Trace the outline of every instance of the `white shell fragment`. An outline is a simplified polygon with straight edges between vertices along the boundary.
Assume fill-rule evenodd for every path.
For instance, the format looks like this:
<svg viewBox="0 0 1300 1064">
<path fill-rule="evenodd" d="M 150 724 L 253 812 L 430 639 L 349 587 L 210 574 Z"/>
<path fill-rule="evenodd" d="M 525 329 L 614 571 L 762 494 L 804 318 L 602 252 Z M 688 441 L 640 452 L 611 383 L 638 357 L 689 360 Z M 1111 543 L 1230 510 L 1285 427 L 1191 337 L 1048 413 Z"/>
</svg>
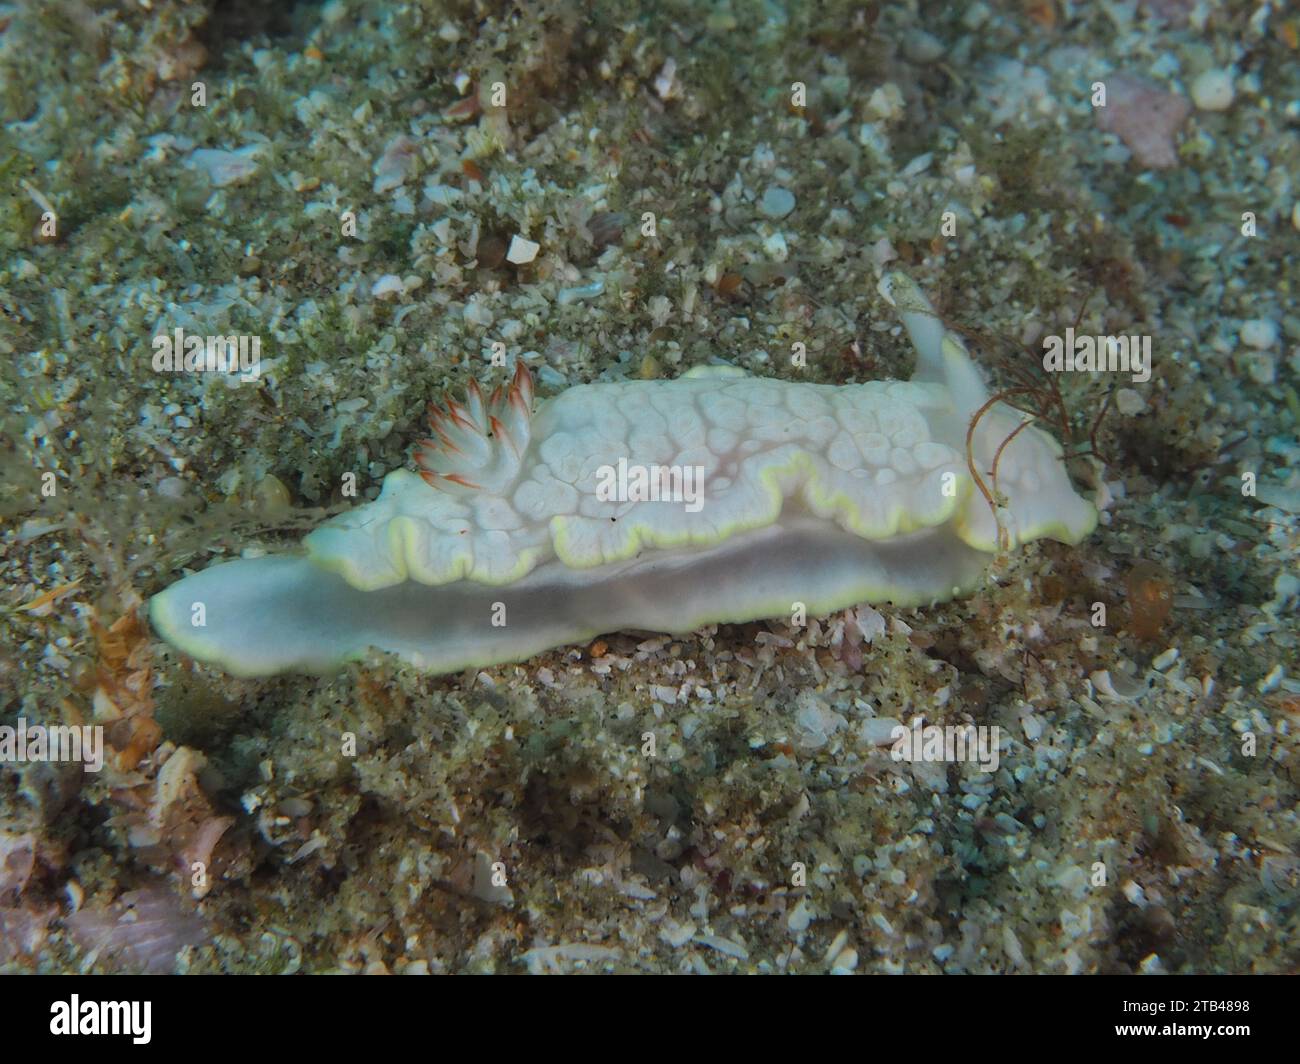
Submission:
<svg viewBox="0 0 1300 1064">
<path fill-rule="evenodd" d="M 254 144 L 234 151 L 215 149 L 197 149 L 191 152 L 185 163 L 187 168 L 205 173 L 216 187 L 220 188 L 245 182 L 256 174 L 259 166 L 258 157 L 263 153 L 263 145 Z"/>
<path fill-rule="evenodd" d="M 182 580 L 151 600 L 152 624 L 175 647 L 238 675 L 329 670 L 376 647 L 430 671 L 444 672 L 522 659 L 546 649 L 628 627 L 678 633 L 712 624 L 786 615 L 800 602 L 811 617 L 874 601 L 923 606 L 975 589 L 992 552 L 1044 536 L 1075 544 L 1094 529 L 1097 512 L 1071 488 L 1056 441 L 1001 403 L 982 412 L 972 438 L 972 458 L 986 480 L 998 452 L 998 518 L 972 476 L 966 449 L 968 426 L 988 400 L 987 388 L 959 338 L 947 331 L 912 281 L 894 272 L 880 290 L 897 309 L 919 356 L 913 379 L 834 386 L 749 377 L 734 367 L 700 366 L 676 380 L 630 381 L 575 386 L 533 408 L 533 380 L 521 360 L 511 384 L 487 397 L 472 383 L 465 400 L 431 408 L 432 436 L 416 449 L 419 474 L 400 469 L 387 475 L 379 498 L 323 525 L 306 538 L 307 555 L 248 559 L 219 564 Z"/>
<path fill-rule="evenodd" d="M 522 265 L 532 262 L 536 258 L 541 245 L 516 234 L 512 238 L 505 257 L 511 264 Z"/>
<path fill-rule="evenodd" d="M 374 167 L 373 191 L 378 194 L 386 193 L 400 187 L 413 172 L 418 161 L 418 142 L 403 133 L 389 141 Z"/>
<path fill-rule="evenodd" d="M 401 278 L 393 274 L 385 274 L 375 281 L 371 289 L 371 296 L 377 299 L 382 299 L 394 295 L 403 293 L 405 289 Z"/>
</svg>

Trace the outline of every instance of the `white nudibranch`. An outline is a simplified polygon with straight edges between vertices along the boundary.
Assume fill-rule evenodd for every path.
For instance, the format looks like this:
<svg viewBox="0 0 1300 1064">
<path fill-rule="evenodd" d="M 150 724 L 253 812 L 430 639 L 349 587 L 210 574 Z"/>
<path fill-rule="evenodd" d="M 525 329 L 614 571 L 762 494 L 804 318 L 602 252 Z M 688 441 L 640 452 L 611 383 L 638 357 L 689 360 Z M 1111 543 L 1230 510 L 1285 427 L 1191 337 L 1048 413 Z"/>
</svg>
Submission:
<svg viewBox="0 0 1300 1064">
<path fill-rule="evenodd" d="M 1044 536 L 1075 545 L 1096 527 L 1096 509 L 1072 490 L 1058 443 L 1009 406 L 994 402 L 962 342 L 945 328 L 913 281 L 893 272 L 879 290 L 897 309 L 919 356 L 912 379 L 834 386 L 755 378 L 729 367 L 700 367 L 678 379 L 577 385 L 533 407 L 532 377 L 520 361 L 512 383 L 486 400 L 474 384 L 464 402 L 431 409 L 433 436 L 416 449 L 419 475 L 400 468 L 386 476 L 380 497 L 326 523 L 305 538 L 306 554 L 234 560 L 187 576 L 151 599 L 150 620 L 164 639 L 187 654 L 240 676 L 328 671 L 378 648 L 434 673 L 522 660 L 548 649 L 624 629 L 685 633 L 713 623 L 828 613 L 864 603 L 928 605 L 975 590 L 993 553 Z M 997 493 L 997 512 L 972 476 L 972 465 Z"/>
</svg>

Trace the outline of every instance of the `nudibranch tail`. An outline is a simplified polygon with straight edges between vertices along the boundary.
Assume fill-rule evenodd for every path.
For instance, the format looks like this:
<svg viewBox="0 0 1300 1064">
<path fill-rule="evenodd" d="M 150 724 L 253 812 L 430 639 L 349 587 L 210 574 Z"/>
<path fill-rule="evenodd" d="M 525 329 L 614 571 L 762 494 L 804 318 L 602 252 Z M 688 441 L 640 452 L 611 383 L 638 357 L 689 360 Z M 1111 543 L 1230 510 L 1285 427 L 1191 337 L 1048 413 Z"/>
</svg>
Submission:
<svg viewBox="0 0 1300 1064">
<path fill-rule="evenodd" d="M 516 480 L 530 440 L 534 388 L 531 374 L 523 362 L 519 361 L 510 385 L 503 390 L 499 386 L 486 401 L 476 380 L 471 380 L 463 403 L 444 395 L 442 409 L 432 402 L 428 408 L 429 423 L 434 436 L 417 443 L 413 456 L 426 483 L 454 495 L 471 495 L 479 491 L 500 492 Z"/>
</svg>

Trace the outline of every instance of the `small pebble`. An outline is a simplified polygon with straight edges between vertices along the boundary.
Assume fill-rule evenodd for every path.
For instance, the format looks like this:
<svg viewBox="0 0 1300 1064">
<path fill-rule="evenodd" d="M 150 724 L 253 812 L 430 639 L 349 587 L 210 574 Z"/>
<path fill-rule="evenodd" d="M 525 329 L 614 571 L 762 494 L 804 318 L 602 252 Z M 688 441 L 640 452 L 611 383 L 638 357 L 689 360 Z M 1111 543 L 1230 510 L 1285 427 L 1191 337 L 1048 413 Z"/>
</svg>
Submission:
<svg viewBox="0 0 1300 1064">
<path fill-rule="evenodd" d="M 1204 111 L 1219 112 L 1228 109 L 1234 101 L 1235 93 L 1231 71 L 1212 69 L 1201 73 L 1190 85 L 1190 95 L 1197 109 Z"/>
<path fill-rule="evenodd" d="M 379 278 L 372 287 L 371 292 L 373 298 L 380 299 L 404 292 L 404 286 L 401 278 L 394 274 L 387 274 Z"/>
<path fill-rule="evenodd" d="M 787 260 L 789 253 L 788 245 L 784 234 L 778 231 L 765 238 L 763 245 L 765 251 L 774 261 L 783 262 Z"/>
<path fill-rule="evenodd" d="M 514 234 L 511 240 L 506 256 L 507 261 L 517 265 L 527 264 L 535 259 L 540 249 L 540 244 Z"/>
<path fill-rule="evenodd" d="M 1152 663 L 1152 668 L 1162 672 L 1171 667 L 1178 659 L 1180 655 L 1178 648 L 1170 647 L 1155 658 Z"/>
<path fill-rule="evenodd" d="M 498 268 L 506 258 L 513 244 L 509 248 L 503 239 L 497 236 L 489 235 L 481 239 L 476 250 L 477 265 L 490 269 Z"/>
<path fill-rule="evenodd" d="M 944 55 L 944 44 L 937 38 L 923 29 L 915 28 L 905 34 L 903 41 L 903 50 L 906 57 L 914 63 L 930 63 Z"/>
<path fill-rule="evenodd" d="M 1117 72 L 1106 78 L 1107 98 L 1106 106 L 1095 108 L 1094 113 L 1098 129 L 1117 135 L 1132 154 L 1135 162 L 1144 169 L 1167 169 L 1177 166 L 1179 162 L 1175 135 L 1191 111 L 1191 106 L 1186 99 L 1142 78 Z"/>
<path fill-rule="evenodd" d="M 553 390 L 557 390 L 568 386 L 568 380 L 564 375 L 549 365 L 543 365 L 536 371 L 539 383 L 544 387 Z"/>
<path fill-rule="evenodd" d="M 267 516 L 282 513 L 291 507 L 291 499 L 287 487 L 275 475 L 267 474 L 258 481 L 253 491 L 253 501 L 259 513 Z"/>
<path fill-rule="evenodd" d="M 770 186 L 763 195 L 759 205 L 760 212 L 766 217 L 774 220 L 778 220 L 787 216 L 793 211 L 796 201 L 794 196 L 789 190 L 779 186 Z"/>
<path fill-rule="evenodd" d="M 816 917 L 814 911 L 808 904 L 807 899 L 801 898 L 798 903 L 787 915 L 787 926 L 792 933 L 799 934 L 806 931 Z"/>
<path fill-rule="evenodd" d="M 898 258 L 898 254 L 888 237 L 883 237 L 872 245 L 869 252 L 872 262 L 878 269 L 883 271 L 883 267 L 890 262 Z"/>
<path fill-rule="evenodd" d="M 466 321 L 473 325 L 485 328 L 491 326 L 496 317 L 486 300 L 477 295 L 470 298 L 466 303 L 463 314 Z"/>
<path fill-rule="evenodd" d="M 1265 386 L 1274 384 L 1276 380 L 1277 365 L 1275 356 L 1270 352 L 1259 350 L 1251 350 L 1246 357 L 1245 363 L 1247 374 L 1254 383 Z"/>
<path fill-rule="evenodd" d="M 258 169 L 257 156 L 261 154 L 262 146 L 254 144 L 234 151 L 211 149 L 198 149 L 190 153 L 185 164 L 188 168 L 204 172 L 217 188 L 244 182 L 255 175 Z"/>
<path fill-rule="evenodd" d="M 560 291 L 557 296 L 557 302 L 561 305 L 568 305 L 579 301 L 583 301 L 594 298 L 603 293 L 604 289 L 603 281 L 597 280 L 586 285 L 568 288 Z"/>
<path fill-rule="evenodd" d="M 1116 396 L 1116 405 L 1119 412 L 1125 416 L 1131 416 L 1141 413 L 1145 408 L 1146 402 L 1143 396 L 1134 389 L 1125 388 L 1119 390 Z"/>
<path fill-rule="evenodd" d="M 413 171 L 418 160 L 418 143 L 409 136 L 402 134 L 392 139 L 387 145 L 374 167 L 375 176 L 372 190 L 379 195 L 399 188 Z"/>
<path fill-rule="evenodd" d="M 847 975 L 856 970 L 859 959 L 858 952 L 850 947 L 846 947 L 837 956 L 832 964 L 830 975 Z"/>
<path fill-rule="evenodd" d="M 670 917 L 666 918 L 660 931 L 660 938 L 673 948 L 681 948 L 694 937 L 696 930 L 696 925 L 689 921 L 683 924 L 679 924 Z"/>
<path fill-rule="evenodd" d="M 1279 688 L 1284 675 L 1284 667 L 1280 664 L 1275 664 L 1266 676 L 1257 684 L 1257 690 L 1261 693 L 1265 694 L 1273 692 Z"/>
<path fill-rule="evenodd" d="M 1278 329 L 1276 324 L 1268 319 L 1254 319 L 1242 322 L 1240 333 L 1240 339 L 1245 345 L 1259 350 L 1263 350 L 1273 347 L 1278 339 Z"/>
<path fill-rule="evenodd" d="M 659 73 L 654 80 L 654 87 L 657 95 L 663 100 L 668 100 L 674 93 L 675 86 L 674 84 L 677 65 L 675 58 L 669 56 L 665 61 Z"/>
<path fill-rule="evenodd" d="M 866 117 L 872 120 L 890 122 L 901 117 L 905 109 L 905 102 L 901 90 L 891 81 L 873 90 L 868 99 L 865 110 Z"/>
</svg>

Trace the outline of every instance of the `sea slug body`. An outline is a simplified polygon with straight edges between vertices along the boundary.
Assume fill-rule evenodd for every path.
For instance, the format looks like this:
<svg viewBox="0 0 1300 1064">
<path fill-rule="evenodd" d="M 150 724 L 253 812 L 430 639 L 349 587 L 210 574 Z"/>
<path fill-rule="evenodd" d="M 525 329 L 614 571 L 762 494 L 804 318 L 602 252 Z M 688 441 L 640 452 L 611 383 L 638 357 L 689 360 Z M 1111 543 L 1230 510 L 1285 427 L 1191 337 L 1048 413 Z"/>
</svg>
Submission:
<svg viewBox="0 0 1300 1064">
<path fill-rule="evenodd" d="M 233 560 L 187 576 L 150 600 L 152 625 L 172 646 L 239 676 L 328 671 L 377 649 L 437 673 L 514 661 L 622 628 L 684 633 L 708 624 L 787 616 L 801 603 L 810 617 L 868 602 L 919 607 L 975 590 L 994 551 L 1044 536 L 1076 544 L 1096 526 L 1096 511 L 1070 484 L 1057 442 L 1004 403 L 989 404 L 988 387 L 959 339 L 945 329 L 913 282 L 895 272 L 881 282 L 881 293 L 896 306 L 919 357 L 912 379 L 834 386 L 755 378 L 729 368 L 701 367 L 678 379 L 591 384 L 571 388 L 533 408 L 532 379 L 521 362 L 510 386 L 485 398 L 474 384 L 465 400 L 432 412 L 434 436 L 416 449 L 420 473 L 400 469 L 387 475 L 379 498 L 326 523 L 305 538 L 306 554 Z M 996 458 L 997 514 L 972 476 L 972 463 L 987 483 Z"/>
</svg>

